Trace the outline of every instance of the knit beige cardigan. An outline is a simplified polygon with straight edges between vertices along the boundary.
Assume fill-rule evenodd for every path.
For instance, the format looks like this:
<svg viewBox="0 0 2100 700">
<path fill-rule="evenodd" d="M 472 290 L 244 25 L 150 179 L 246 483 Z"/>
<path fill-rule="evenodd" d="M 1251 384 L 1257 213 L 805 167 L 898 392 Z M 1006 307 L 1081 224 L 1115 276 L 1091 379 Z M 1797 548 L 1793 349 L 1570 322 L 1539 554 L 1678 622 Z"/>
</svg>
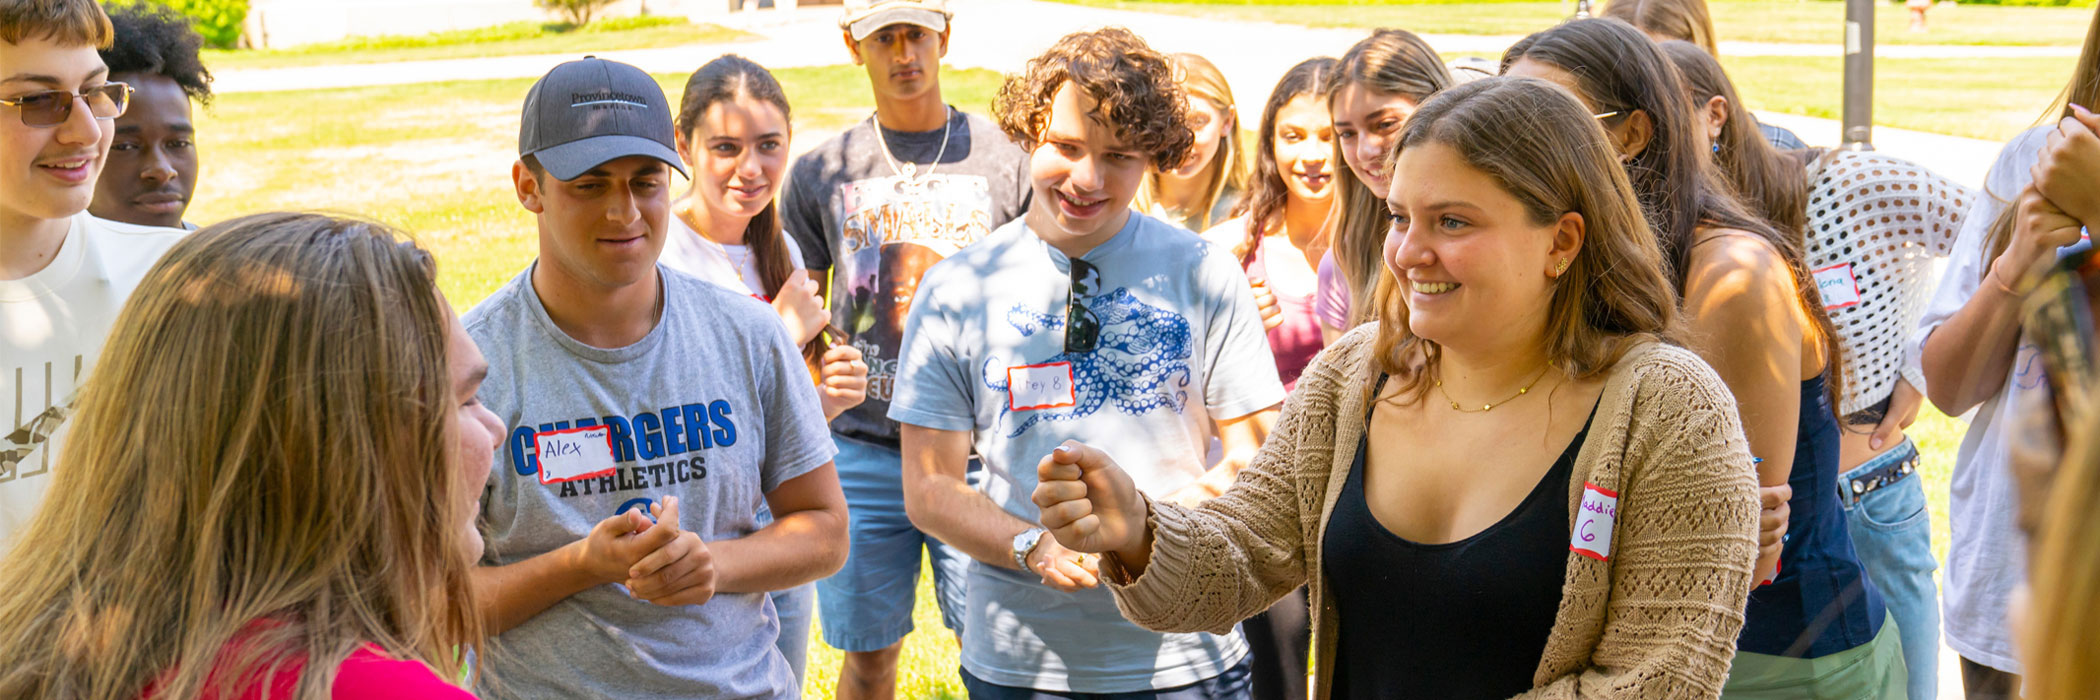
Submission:
<svg viewBox="0 0 2100 700">
<path fill-rule="evenodd" d="M 1759 504 L 1755 473 L 1731 394 L 1711 368 L 1685 349 L 1650 342 L 1635 348 L 1611 369 L 1567 489 L 1572 530 L 1586 482 L 1618 493 L 1618 514 L 1607 562 L 1569 553 L 1558 613 L 1526 698 L 1717 698 L 1732 660 L 1756 559 Z M 1147 570 L 1135 582 L 1108 557 L 1105 572 L 1120 609 L 1130 621 L 1154 631 L 1223 633 L 1309 580 L 1314 621 L 1313 697 L 1329 697 L 1340 621 L 1321 564 L 1323 532 L 1355 459 L 1374 373 L 1375 323 L 1348 334 L 1314 360 L 1289 398 L 1274 434 L 1228 492 L 1192 510 L 1157 500 L 1150 504 L 1154 543 Z"/>
</svg>

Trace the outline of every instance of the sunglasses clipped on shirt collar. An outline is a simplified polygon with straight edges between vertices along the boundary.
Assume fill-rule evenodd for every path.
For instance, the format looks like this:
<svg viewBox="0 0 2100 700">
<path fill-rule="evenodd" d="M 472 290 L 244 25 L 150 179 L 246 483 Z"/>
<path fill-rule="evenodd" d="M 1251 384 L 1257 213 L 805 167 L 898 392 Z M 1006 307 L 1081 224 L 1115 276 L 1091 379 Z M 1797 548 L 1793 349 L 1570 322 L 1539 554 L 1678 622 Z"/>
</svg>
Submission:
<svg viewBox="0 0 2100 700">
<path fill-rule="evenodd" d="M 1085 304 L 1085 299 L 1098 293 L 1100 278 L 1098 270 L 1094 265 L 1078 258 L 1069 258 L 1069 285 L 1065 321 L 1064 352 L 1069 353 L 1085 353 L 1094 351 L 1098 345 L 1100 330 L 1100 320 Z"/>
<path fill-rule="evenodd" d="M 123 82 L 111 82 L 76 93 L 64 90 L 37 91 L 15 98 L 0 98 L 0 105 L 15 107 L 23 124 L 30 127 L 50 127 L 60 125 L 70 119 L 77 103 L 84 102 L 93 116 L 98 119 L 114 119 L 126 111 L 133 87 Z"/>
</svg>

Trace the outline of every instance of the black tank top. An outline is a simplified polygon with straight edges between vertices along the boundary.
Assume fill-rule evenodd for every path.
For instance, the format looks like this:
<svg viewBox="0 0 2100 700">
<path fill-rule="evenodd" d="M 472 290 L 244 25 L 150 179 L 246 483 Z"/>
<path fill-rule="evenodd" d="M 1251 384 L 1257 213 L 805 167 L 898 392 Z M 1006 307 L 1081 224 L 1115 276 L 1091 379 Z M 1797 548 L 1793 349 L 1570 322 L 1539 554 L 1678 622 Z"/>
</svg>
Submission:
<svg viewBox="0 0 2100 700">
<path fill-rule="evenodd" d="M 1529 690 L 1560 605 L 1569 551 L 1568 486 L 1574 462 L 1590 426 L 1586 425 L 1518 506 L 1499 521 L 1469 538 L 1446 544 L 1418 544 L 1395 535 L 1374 518 L 1362 486 L 1368 435 L 1361 441 L 1343 492 L 1339 496 L 1322 540 L 1323 569 L 1340 618 L 1333 698 L 1340 700 L 1382 698 L 1503 699 Z"/>
</svg>

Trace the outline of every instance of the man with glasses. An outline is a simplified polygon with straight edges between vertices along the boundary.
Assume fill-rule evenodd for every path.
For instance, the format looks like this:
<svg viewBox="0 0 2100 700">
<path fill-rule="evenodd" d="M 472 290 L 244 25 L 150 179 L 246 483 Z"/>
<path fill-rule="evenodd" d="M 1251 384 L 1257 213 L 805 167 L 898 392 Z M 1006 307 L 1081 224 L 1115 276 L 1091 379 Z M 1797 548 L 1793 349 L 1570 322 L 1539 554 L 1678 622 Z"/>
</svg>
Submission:
<svg viewBox="0 0 2100 700">
<path fill-rule="evenodd" d="M 799 245 L 813 278 L 827 286 L 833 324 L 848 332 L 869 366 L 866 401 L 831 421 L 839 472 L 851 509 L 851 553 L 842 571 L 817 583 L 824 642 L 845 652 L 837 683 L 838 700 L 879 700 L 894 697 L 898 653 L 911 629 L 923 548 L 944 623 L 959 630 L 967 557 L 914 527 L 904 511 L 897 423 L 885 415 L 894 390 L 902 327 L 922 274 L 935 263 L 1020 215 L 1029 197 L 1024 155 L 989 120 L 956 109 L 943 101 L 939 66 L 953 28 L 945 0 L 848 0 L 839 23 L 847 52 L 866 72 L 876 109 L 873 114 L 798 159 L 782 197 L 783 226 Z"/>
<path fill-rule="evenodd" d="M 109 45 L 113 36 L 108 18 L 94 0 L 11 0 L 0 4 L 0 553 L 9 548 L 8 538 L 28 520 L 51 483 L 69 409 L 81 383 L 93 366 L 118 311 L 146 271 L 184 232 L 103 221 L 86 213 L 113 138 L 112 120 L 123 113 L 131 95 L 128 86 L 111 81 L 96 48 Z"/>
<path fill-rule="evenodd" d="M 891 417 L 903 425 L 904 496 L 913 523 L 972 557 L 960 664 L 972 698 L 1062 698 L 1106 693 L 1121 698 L 1240 698 L 1249 693 L 1245 642 L 1239 634 L 1154 634 L 1126 621 L 1099 582 L 1098 559 L 1064 549 L 1040 527 L 1033 494 L 1039 461 L 1068 438 L 1106 446 L 1149 496 L 1192 505 L 1222 492 L 1258 448 L 1284 395 L 1253 296 L 1229 251 L 1208 245 L 1195 234 L 1129 209 L 1146 169 L 1182 161 L 1193 142 L 1169 62 L 1125 29 L 1068 35 L 1004 85 L 993 107 L 1001 127 L 1028 153 L 1033 200 L 1024 216 L 932 267 L 910 312 Z M 964 465 L 973 446 L 985 464 L 981 493 L 964 482 Z M 1213 420 L 1224 443 L 1224 459 L 1206 470 Z"/>
</svg>

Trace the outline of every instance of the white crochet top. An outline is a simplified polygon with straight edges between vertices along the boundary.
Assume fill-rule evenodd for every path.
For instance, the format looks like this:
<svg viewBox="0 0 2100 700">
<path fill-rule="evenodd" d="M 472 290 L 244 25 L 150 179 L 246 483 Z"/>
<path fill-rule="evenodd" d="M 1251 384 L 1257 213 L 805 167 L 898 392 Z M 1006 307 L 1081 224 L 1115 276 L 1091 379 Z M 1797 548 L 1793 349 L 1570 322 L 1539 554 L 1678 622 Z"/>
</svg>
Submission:
<svg viewBox="0 0 2100 700">
<path fill-rule="evenodd" d="M 1876 152 L 1832 151 L 1810 165 L 1806 261 L 1815 278 L 1844 350 L 1845 387 L 1838 413 L 1846 416 L 1871 407 L 1890 395 L 1899 377 L 1924 390 L 1923 369 L 1905 359 L 1904 342 L 1916 325 L 1936 286 L 1930 258 L 1948 256 L 1974 193 L 1961 185 L 1914 163 Z"/>
</svg>

